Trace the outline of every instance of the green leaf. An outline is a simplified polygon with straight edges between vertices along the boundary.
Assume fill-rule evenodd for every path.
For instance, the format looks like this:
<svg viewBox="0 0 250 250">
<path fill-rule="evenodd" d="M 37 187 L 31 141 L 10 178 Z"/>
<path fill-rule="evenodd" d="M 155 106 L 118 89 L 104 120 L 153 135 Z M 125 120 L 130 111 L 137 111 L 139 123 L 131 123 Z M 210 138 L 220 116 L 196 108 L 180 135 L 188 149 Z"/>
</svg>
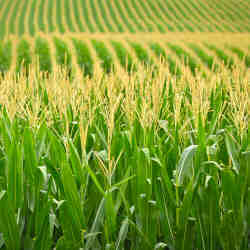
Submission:
<svg viewBox="0 0 250 250">
<path fill-rule="evenodd" d="M 116 242 L 116 250 L 122 249 L 121 248 L 121 247 L 123 244 L 127 236 L 129 225 L 129 219 L 126 217 L 122 222 L 122 223 L 119 233 L 118 238 Z"/>
<path fill-rule="evenodd" d="M 24 144 L 24 153 L 25 167 L 24 169 L 27 174 L 27 176 L 29 177 L 29 181 L 33 186 L 35 183 L 35 174 L 38 164 L 35 147 L 34 139 L 34 135 L 30 129 L 26 128 L 24 132 L 24 141 L 23 146 Z"/>
<path fill-rule="evenodd" d="M 86 250 L 91 249 L 94 243 L 99 232 L 98 232 L 101 225 L 103 221 L 104 217 L 104 211 L 105 199 L 104 197 L 101 201 L 97 211 L 95 215 L 95 218 L 91 227 L 90 232 L 85 235 L 85 238 L 87 238 L 87 241 L 85 247 Z"/>
<path fill-rule="evenodd" d="M 66 162 L 62 162 L 61 171 L 61 177 L 64 190 L 65 200 L 66 200 L 62 205 L 60 209 L 60 219 L 63 220 L 63 229 L 65 233 L 65 237 L 67 241 L 74 243 L 78 242 L 79 246 L 81 243 L 81 232 L 84 228 L 84 219 L 83 210 L 78 190 L 76 185 L 75 180 L 72 174 L 70 166 Z M 70 217 L 70 222 L 69 220 Z"/>
<path fill-rule="evenodd" d="M 8 151 L 7 160 L 7 179 L 8 181 L 7 186 L 8 198 L 12 204 L 15 211 L 19 208 L 22 208 L 24 196 L 23 198 L 23 157 L 20 145 L 19 146 L 18 142 L 16 138 L 15 140 L 10 147 L 10 150 Z"/>
<path fill-rule="evenodd" d="M 176 186 L 181 186 L 185 177 L 189 176 L 192 165 L 194 155 L 197 150 L 198 146 L 199 145 L 191 145 L 184 150 L 181 156 L 181 158 L 177 166 L 176 171 Z"/>
<path fill-rule="evenodd" d="M 72 141 L 73 140 L 69 140 L 69 153 L 70 151 L 69 158 L 71 162 L 72 168 L 72 169 L 76 179 L 82 184 L 84 184 L 85 180 L 85 171 L 86 171 L 83 167 L 83 163 L 82 165 L 81 160 L 78 152 L 75 146 Z"/>
<path fill-rule="evenodd" d="M 3 235 L 4 234 L 0 233 L 0 250 L 2 248 L 5 243 L 4 240 Z"/>
<path fill-rule="evenodd" d="M 235 140 L 232 135 L 227 132 L 225 134 L 225 139 L 227 151 L 230 158 L 232 162 L 233 166 L 233 168 L 238 175 L 239 173 L 240 165 L 238 160 L 239 156 L 239 153 L 238 146 Z"/>
<path fill-rule="evenodd" d="M 104 197 L 105 196 L 105 192 L 101 186 L 101 185 L 96 177 L 94 172 L 93 172 L 89 166 L 86 166 L 87 169 L 91 177 L 98 189 L 101 193 Z"/>
<path fill-rule="evenodd" d="M 7 250 L 19 250 L 20 248 L 20 234 L 19 229 L 17 224 L 12 202 L 9 202 L 8 193 L 4 190 L 0 192 L 0 231 L 3 235 L 3 237 Z"/>
</svg>

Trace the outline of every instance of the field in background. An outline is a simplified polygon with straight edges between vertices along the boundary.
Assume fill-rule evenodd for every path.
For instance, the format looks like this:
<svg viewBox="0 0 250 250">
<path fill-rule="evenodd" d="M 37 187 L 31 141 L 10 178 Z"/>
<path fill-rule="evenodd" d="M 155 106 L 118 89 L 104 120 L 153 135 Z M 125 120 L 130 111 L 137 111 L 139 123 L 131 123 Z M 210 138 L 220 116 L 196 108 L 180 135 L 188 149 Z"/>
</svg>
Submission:
<svg viewBox="0 0 250 250">
<path fill-rule="evenodd" d="M 160 33 L 179 32 L 250 32 L 250 17 L 249 13 L 250 5 L 250 1 L 218 0 L 207 1 L 201 0 L 173 0 L 169 1 L 161 0 L 122 0 L 124 1 L 112 0 L 107 1 L 101 0 L 86 0 L 82 1 L 58 0 L 53 1 L 47 0 L 25 0 L 21 1 L 13 0 L 0 1 L 0 37 L 7 36 L 13 34 L 20 36 L 24 34 L 28 34 L 34 36 L 37 32 L 50 33 L 77 33 L 81 32 L 88 33 L 121 33 L 156 32 Z"/>
<path fill-rule="evenodd" d="M 9 0 L 0 0 L 0 243 L 0 250 L 128 250 L 194 250 L 244 250 L 250 247 L 250 53 L 250 0 L 219 0 Z"/>
<path fill-rule="evenodd" d="M 31 0 L 17 1 L 8 0 L 0 2 L 0 36 L 4 42 L 0 42 L 0 62 L 4 62 L 0 65 L 0 73 L 10 70 L 19 72 L 22 64 L 26 67 L 39 58 L 41 70 L 52 72 L 56 64 L 67 66 L 72 71 L 84 71 L 86 75 L 92 75 L 95 68 L 101 68 L 104 72 L 108 72 L 114 68 L 121 66 L 130 71 L 132 66 L 140 62 L 151 65 L 156 63 L 157 58 L 161 57 L 169 63 L 170 71 L 174 74 L 179 72 L 178 67 L 183 61 L 194 74 L 195 68 L 204 71 L 216 71 L 216 64 L 223 63 L 231 68 L 233 64 L 241 63 L 248 69 L 250 64 L 249 53 L 250 28 L 249 1 L 217 0 L 210 1 L 176 0 L 167 1 L 163 0 L 125 0 L 121 1 L 115 0 L 104 1 L 100 0 L 68 1 Z"/>
<path fill-rule="evenodd" d="M 173 75 L 180 74 L 180 65 L 184 63 L 188 70 L 195 74 L 195 72 L 204 72 L 210 74 L 216 70 L 219 64 L 223 64 L 230 69 L 236 64 L 240 64 L 243 68 L 248 69 L 250 66 L 249 34 L 237 34 L 233 35 L 229 33 L 221 34 L 212 34 L 173 33 L 168 35 L 154 34 L 154 36 L 145 34 L 143 38 L 139 35 L 124 34 L 122 35 L 95 34 L 91 35 L 62 35 L 52 36 L 40 34 L 35 38 L 24 36 L 21 40 L 14 36 L 9 39 L 5 39 L 0 46 L 0 63 L 1 61 L 0 72 L 11 71 L 19 72 L 23 66 L 26 70 L 28 66 L 38 60 L 40 64 L 40 70 L 45 71 L 52 72 L 54 67 L 58 65 L 65 67 L 74 72 L 81 71 L 86 75 L 92 76 L 94 71 L 97 70 L 107 73 L 118 68 L 122 68 L 126 71 L 136 70 L 136 65 L 140 63 L 151 66 L 156 65 L 160 59 L 166 61 L 169 65 L 169 70 Z"/>
</svg>

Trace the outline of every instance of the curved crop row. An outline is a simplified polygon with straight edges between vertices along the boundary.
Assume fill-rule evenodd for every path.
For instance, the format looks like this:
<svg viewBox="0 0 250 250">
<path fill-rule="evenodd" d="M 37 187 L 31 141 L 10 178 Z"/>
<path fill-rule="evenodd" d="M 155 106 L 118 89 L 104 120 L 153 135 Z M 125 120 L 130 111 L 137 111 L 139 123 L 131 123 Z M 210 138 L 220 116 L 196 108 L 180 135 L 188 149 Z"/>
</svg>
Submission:
<svg viewBox="0 0 250 250">
<path fill-rule="evenodd" d="M 109 1 L 97 0 L 80 1 L 60 0 L 51 1 L 45 0 L 34 0 L 14 1 L 6 0 L 8 3 L 1 2 L 0 8 L 3 8 L 0 20 L 0 36 L 2 37 L 8 33 L 22 35 L 26 32 L 33 36 L 37 31 L 48 32 L 53 32 L 57 29 L 60 33 L 64 33 L 68 30 L 71 32 L 83 32 L 90 31 L 91 33 L 108 31 L 113 32 L 123 32 L 127 29 L 130 33 L 143 32 L 158 32 L 162 33 L 179 31 L 200 32 L 211 32 L 215 31 L 224 32 L 250 32 L 249 17 L 247 10 L 247 3 L 242 1 L 234 6 L 232 2 L 215 0 L 214 1 L 190 0 L 173 0 L 169 1 L 161 0 L 144 0 L 126 0 L 122 1 L 116 0 Z M 55 14 L 56 23 L 52 20 Z M 28 26 L 28 31 L 24 30 L 26 25 Z M 29 8 L 29 13 L 24 12 Z M 44 9 L 46 5 L 47 10 Z"/>
<path fill-rule="evenodd" d="M 183 48 L 175 44 L 173 44 L 167 43 L 168 47 L 182 60 L 183 60 L 184 65 L 189 67 L 192 73 L 195 74 L 197 69 L 198 71 L 200 68 L 200 66 L 195 59 L 196 58 L 191 57 Z"/>
<path fill-rule="evenodd" d="M 218 65 L 214 63 L 214 57 L 212 56 L 207 55 L 204 51 L 204 50 L 197 45 L 192 43 L 193 44 L 189 44 L 189 46 L 197 55 L 206 66 L 207 64 L 207 66 L 210 70 L 215 71 L 218 69 Z"/>
<path fill-rule="evenodd" d="M 225 9 L 225 13 L 229 13 L 230 20 L 235 21 L 241 20 L 242 21 L 246 21 L 246 24 L 250 24 L 248 23 L 250 19 L 249 16 L 248 7 L 244 5 L 247 4 L 247 1 L 230 1 L 223 1 L 223 6 L 221 6 L 223 12 Z M 220 1 L 217 2 L 220 3 Z"/>
<path fill-rule="evenodd" d="M 166 19 L 170 21 L 177 27 L 174 29 L 181 32 L 184 31 L 183 25 L 180 24 L 180 22 L 178 22 L 171 12 L 160 0 L 156 0 L 159 7 L 159 9 L 166 18 Z M 154 8 L 153 9 L 154 11 Z"/>
<path fill-rule="evenodd" d="M 250 5 L 249 1 L 236 1 L 238 2 L 233 1 L 229 1 L 229 4 L 233 7 L 231 8 L 236 8 L 240 13 L 244 13 L 243 20 L 249 21 L 250 19 L 249 14 L 249 10 L 248 12 Z"/>
<path fill-rule="evenodd" d="M 154 26 L 149 22 L 148 21 L 145 17 L 144 13 L 142 12 L 138 6 L 138 2 L 134 0 L 131 0 L 131 2 L 137 14 L 140 18 L 145 24 L 147 28 L 148 33 L 149 32 L 153 32 L 154 30 Z"/>
<path fill-rule="evenodd" d="M 90 32 L 92 33 L 96 32 L 96 31 L 92 23 L 91 23 L 89 15 L 90 15 L 89 12 L 89 11 L 86 5 L 86 1 L 81 1 L 81 5 L 84 19 L 85 19 L 86 25 L 87 25 Z"/>
<path fill-rule="evenodd" d="M 176 11 L 174 7 L 173 7 L 169 1 L 166 1 L 165 4 L 167 8 L 175 17 L 177 22 L 179 22 L 183 24 L 183 25 L 188 31 L 193 32 L 194 32 L 193 26 L 192 28 L 186 21 L 184 21 L 181 17 Z"/>
<path fill-rule="evenodd" d="M 3 73 L 9 70 L 11 65 L 12 51 L 12 45 L 10 41 L 6 43 L 1 43 L 0 41 L 0 73 Z"/>
<path fill-rule="evenodd" d="M 142 64 L 146 66 L 150 66 L 153 65 L 153 61 L 148 54 L 147 50 L 139 43 L 132 41 L 129 42 L 130 45 L 133 49 L 134 50 L 137 57 Z"/>
<path fill-rule="evenodd" d="M 232 69 L 233 65 L 234 65 L 234 61 L 233 58 L 232 58 L 225 53 L 222 49 L 216 47 L 215 45 L 209 44 L 206 43 L 205 46 L 212 51 L 214 51 L 214 52 L 217 56 L 223 63 L 225 65 L 231 69 Z"/>
<path fill-rule="evenodd" d="M 25 0 L 25 2 L 22 8 L 19 20 L 18 27 L 18 35 L 20 36 L 24 34 L 25 32 L 25 16 L 27 15 L 26 11 L 27 13 L 28 3 L 29 5 L 29 0 Z"/>
<path fill-rule="evenodd" d="M 103 24 L 100 19 L 96 8 L 98 8 L 95 5 L 93 0 L 91 2 L 90 0 L 90 5 L 92 14 L 97 26 L 99 31 L 101 32 L 105 32 L 105 30 L 103 26 Z"/>
<path fill-rule="evenodd" d="M 110 15 L 114 21 L 114 22 L 116 25 L 119 32 L 124 32 L 124 28 L 122 24 L 119 20 L 115 11 L 112 6 L 110 1 L 105 1 L 105 4 L 107 4 L 108 9 L 110 13 Z M 103 0 L 98 0 L 101 1 Z"/>
<path fill-rule="evenodd" d="M 51 58 L 50 49 L 48 43 L 45 39 L 41 38 L 37 38 L 35 42 L 35 53 L 38 57 L 39 67 L 40 65 L 40 70 L 44 72 L 50 72 L 52 71 L 52 67 Z"/>
<path fill-rule="evenodd" d="M 21 3 L 21 1 L 17 1 L 14 7 L 14 8 L 11 13 L 10 20 L 8 26 L 9 24 L 9 33 L 14 34 L 16 33 L 16 23 L 18 11 Z"/>
<path fill-rule="evenodd" d="M 5 34 L 6 30 L 6 25 L 7 25 L 6 23 L 7 17 L 9 14 L 11 6 L 14 3 L 10 0 L 9 0 L 7 5 L 6 6 L 4 11 L 2 15 L 2 17 L 0 23 L 1 27 L 0 25 L 1 29 L 0 27 L 0 37 L 3 38 Z"/>
<path fill-rule="evenodd" d="M 115 41 L 111 41 L 111 45 L 112 45 L 115 51 L 119 61 L 122 66 L 129 72 L 133 72 L 136 68 L 137 67 L 133 64 L 133 60 L 132 57 L 128 51 L 124 48 L 120 42 Z"/>
<path fill-rule="evenodd" d="M 105 4 L 102 0 L 98 0 L 97 2 L 99 6 L 102 17 L 102 19 L 103 19 L 106 26 L 110 32 L 115 32 L 115 30 L 113 26 L 110 22 L 107 15 L 104 4 Z"/>
<path fill-rule="evenodd" d="M 46 30 L 44 20 L 44 12 L 45 14 L 44 8 L 45 4 L 45 0 L 41 0 L 40 4 L 38 10 L 39 8 L 38 17 L 38 27 L 40 31 L 45 32 Z"/>
<path fill-rule="evenodd" d="M 179 1 L 173 0 L 172 0 L 182 16 L 183 19 L 184 17 L 184 20 L 190 20 L 190 21 L 197 30 L 197 31 L 202 32 L 204 32 L 205 31 L 204 26 L 205 26 L 204 24 L 200 24 L 196 22 L 194 24 L 194 20 L 193 18 L 190 14 L 188 15 L 183 9 L 183 5 L 178 3 L 180 2 Z"/>
<path fill-rule="evenodd" d="M 105 73 L 111 73 L 109 72 L 113 71 L 114 64 L 113 59 L 109 51 L 106 47 L 104 43 L 104 42 L 97 40 L 92 40 L 92 44 L 94 48 L 95 49 L 98 56 L 101 60 L 101 66 L 103 69 Z"/>
<path fill-rule="evenodd" d="M 213 31 L 213 28 L 211 24 L 207 19 L 203 20 L 199 14 L 201 15 L 201 13 L 191 9 L 191 6 L 188 5 L 191 5 L 191 1 L 180 0 L 180 3 L 185 10 L 189 13 L 192 13 L 192 16 L 196 21 L 197 22 L 202 26 L 204 25 L 210 33 L 211 32 Z M 185 17 L 188 18 L 188 16 Z"/>
<path fill-rule="evenodd" d="M 64 0 L 64 5 L 63 7 L 65 11 L 66 21 L 70 32 L 74 32 L 76 31 L 73 24 L 71 17 L 71 11 L 72 11 L 70 7 L 70 4 L 68 0 Z"/>
<path fill-rule="evenodd" d="M 0 9 L 1 11 L 5 3 L 5 1 L 1 1 L 0 4 Z"/>
<path fill-rule="evenodd" d="M 175 31 L 174 27 L 172 25 L 165 21 L 161 14 L 156 8 L 153 2 L 149 1 L 148 2 L 148 3 L 151 9 L 155 14 L 161 21 L 165 26 L 166 28 L 167 26 L 168 31 Z M 161 33 L 164 33 L 166 31 L 164 27 L 154 18 L 154 19 L 151 20 L 156 24 L 156 25 L 158 29 Z M 161 6 L 160 7 L 161 9 Z"/>
<path fill-rule="evenodd" d="M 242 32 L 243 30 L 247 30 L 248 32 L 248 27 L 241 22 L 237 22 L 241 20 L 241 18 L 239 18 L 235 19 L 235 16 L 229 11 L 228 10 L 226 3 L 228 1 L 226 1 L 222 3 L 220 1 L 216 1 L 213 5 L 213 9 L 215 7 L 216 10 L 218 10 L 218 14 L 220 17 L 222 19 L 230 23 L 235 27 L 238 32 Z"/>
<path fill-rule="evenodd" d="M 67 69 L 71 70 L 72 66 L 72 56 L 68 48 L 66 43 L 63 41 L 57 38 L 54 38 L 54 43 L 56 50 L 56 61 L 59 65 L 67 67 Z"/>
<path fill-rule="evenodd" d="M 47 13 L 48 27 L 48 31 L 50 32 L 54 32 L 56 28 L 55 29 L 55 24 L 53 20 L 54 20 L 53 17 L 53 8 L 55 8 L 55 1 L 48 1 L 48 4 L 47 9 L 48 7 Z"/>
<path fill-rule="evenodd" d="M 206 10 L 202 9 L 199 5 L 198 2 L 194 1 L 195 0 L 190 0 L 190 4 L 194 10 L 194 11 L 191 12 L 194 13 L 199 13 L 199 16 L 204 20 L 208 22 L 211 28 L 211 30 L 210 29 L 209 27 L 209 31 L 215 31 L 223 32 L 223 30 L 220 26 L 215 23 L 213 18 L 209 18 L 207 15 L 207 14 Z"/>
<path fill-rule="evenodd" d="M 120 16 L 124 23 L 127 27 L 131 33 L 136 33 L 136 29 L 134 29 L 134 28 L 127 19 L 123 12 L 122 8 L 120 4 L 119 0 L 114 0 L 114 4 L 115 4 L 118 11 L 120 15 Z"/>
<path fill-rule="evenodd" d="M 240 60 L 244 60 L 244 62 L 246 66 L 246 67 L 250 68 L 250 56 L 244 53 L 244 51 L 243 51 L 239 48 L 238 47 L 230 46 L 231 51 L 237 55 Z"/>
<path fill-rule="evenodd" d="M 156 55 L 158 58 L 162 59 L 168 63 L 169 68 L 169 72 L 173 75 L 180 76 L 181 74 L 181 72 L 175 60 L 169 54 L 167 55 L 164 49 L 156 42 L 151 42 L 149 45 L 151 49 Z"/>
<path fill-rule="evenodd" d="M 35 33 L 35 11 L 37 2 L 36 0 L 32 0 L 31 7 L 28 20 L 29 28 L 29 33 L 33 36 Z"/>
<path fill-rule="evenodd" d="M 22 70 L 25 70 L 27 72 L 32 61 L 32 57 L 31 55 L 30 44 L 26 40 L 22 40 L 18 43 L 17 48 L 17 60 L 16 71 L 19 72 Z"/>
<path fill-rule="evenodd" d="M 146 5 L 145 1 L 143 1 L 139 0 L 138 3 L 140 4 L 143 11 L 149 20 L 152 20 L 156 26 L 158 30 L 162 33 L 166 32 L 165 31 L 165 28 L 155 19 L 157 18 L 153 16 L 150 12 Z M 152 8 L 152 2 L 150 7 Z M 158 13 L 157 14 L 158 16 Z"/>
<path fill-rule="evenodd" d="M 232 29 L 231 24 L 226 23 L 222 20 L 218 18 L 217 12 L 212 11 L 213 7 L 212 10 L 208 5 L 207 7 L 207 2 L 204 2 L 200 0 L 195 1 L 199 4 L 199 9 L 203 9 L 206 14 L 206 18 L 212 19 L 215 24 L 216 21 L 217 25 L 216 28 L 221 30 L 221 27 L 225 29 L 227 31 L 234 32 L 234 29 Z"/>
<path fill-rule="evenodd" d="M 124 0 L 123 3 L 129 18 L 130 18 L 131 22 L 133 22 L 136 28 L 136 30 L 140 32 L 144 32 L 145 31 L 144 27 L 140 24 L 141 23 L 137 21 L 137 19 L 131 9 L 128 3 L 128 0 Z"/>
<path fill-rule="evenodd" d="M 180 69 L 177 65 L 179 61 L 189 68 L 194 75 L 197 71 L 202 72 L 205 66 L 211 71 L 217 72 L 221 66 L 218 63 L 218 58 L 228 69 L 233 69 L 235 62 L 233 56 L 231 56 L 221 47 L 210 43 L 196 44 L 191 42 L 187 43 L 184 47 L 175 43 L 166 43 L 168 50 L 163 46 L 163 42 L 158 43 L 151 40 L 147 45 L 138 41 L 128 40 L 127 43 L 133 50 L 132 54 L 129 51 L 119 40 L 109 40 L 111 46 L 106 46 L 104 42 L 99 39 L 95 39 L 91 40 L 90 49 L 85 42 L 77 39 L 73 39 L 73 43 L 75 51 L 71 52 L 67 44 L 60 38 L 54 38 L 53 43 L 49 40 L 53 47 L 50 48 L 47 39 L 41 38 L 35 39 L 35 54 L 39 60 L 41 71 L 52 72 L 52 62 L 67 67 L 71 72 L 72 66 L 72 57 L 75 57 L 80 69 L 87 75 L 93 76 L 93 66 L 96 58 L 93 58 L 90 51 L 93 47 L 101 62 L 101 66 L 106 74 L 110 72 L 114 69 L 116 58 L 123 68 L 129 72 L 135 71 L 138 65 L 134 65 L 137 60 L 134 60 L 132 55 L 134 54 L 140 63 L 146 66 L 151 66 L 155 65 L 154 56 L 161 58 L 168 64 L 170 73 L 174 75 L 181 75 Z M 22 65 L 26 70 L 31 62 L 32 55 L 30 45 L 27 40 L 20 40 L 17 45 L 16 71 L 20 72 Z M 9 42 L 1 45 L 1 72 L 6 71 L 10 69 L 11 61 L 11 43 Z M 241 48 L 234 45 L 224 47 L 228 49 L 235 55 L 245 64 L 246 68 L 250 68 L 250 56 Z M 55 53 L 53 50 L 53 58 L 50 49 L 55 48 Z M 210 55 L 207 49 L 211 50 L 214 55 Z"/>
<path fill-rule="evenodd" d="M 65 33 L 65 28 L 63 24 L 62 17 L 62 10 L 61 12 L 62 6 L 63 8 L 62 1 L 60 0 L 56 0 L 56 16 L 57 26 L 60 33 Z"/>
<path fill-rule="evenodd" d="M 161 14 L 158 7 L 154 1 L 140 1 L 140 3 L 147 17 L 155 24 L 157 28 L 160 33 L 166 33 L 166 31 L 173 31 L 172 30 L 172 26 L 167 22 L 165 20 L 161 15 Z M 166 29 L 167 26 L 167 30 Z"/>
<path fill-rule="evenodd" d="M 84 73 L 85 76 L 92 76 L 93 74 L 93 63 L 94 63 L 89 50 L 88 46 L 83 42 L 79 40 L 75 39 L 73 39 L 73 43 L 75 48 L 77 60 L 77 62 L 80 68 Z"/>
<path fill-rule="evenodd" d="M 86 29 L 85 28 L 81 21 L 80 14 L 80 10 L 78 8 L 77 3 L 76 1 L 72 1 L 73 7 L 74 15 L 76 19 L 76 22 L 78 26 L 78 28 L 80 31 L 81 32 L 85 32 Z"/>
</svg>

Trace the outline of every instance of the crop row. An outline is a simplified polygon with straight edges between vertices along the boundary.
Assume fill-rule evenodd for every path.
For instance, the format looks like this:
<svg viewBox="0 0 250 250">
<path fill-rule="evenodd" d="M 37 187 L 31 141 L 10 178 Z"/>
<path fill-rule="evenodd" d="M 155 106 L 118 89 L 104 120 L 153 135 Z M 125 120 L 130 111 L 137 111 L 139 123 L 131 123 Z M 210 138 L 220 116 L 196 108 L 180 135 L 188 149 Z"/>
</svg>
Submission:
<svg viewBox="0 0 250 250">
<path fill-rule="evenodd" d="M 33 35 L 38 31 L 46 33 L 57 31 L 61 33 L 70 32 L 123 32 L 128 31 L 132 33 L 139 32 L 158 32 L 163 33 L 179 31 L 200 32 L 211 32 L 216 31 L 221 32 L 225 31 L 234 32 L 250 32 L 249 17 L 247 10 L 248 4 L 240 1 L 235 8 L 232 2 L 216 0 L 212 2 L 206 2 L 199 0 L 195 1 L 191 0 L 170 1 L 158 0 L 155 1 L 147 0 L 130 1 L 126 0 L 121 1 L 115 0 L 109 1 L 99 0 L 79 1 L 81 0 L 72 1 L 68 0 L 60 1 L 47 1 L 43 0 L 39 1 L 32 0 L 18 1 L 7 0 L 0 7 L 2 14 L 0 18 L 0 25 L 1 29 L 0 33 L 1 37 L 7 34 L 28 34 Z"/>
<path fill-rule="evenodd" d="M 226 65 L 230 70 L 240 61 L 248 69 L 250 65 L 250 58 L 249 54 L 239 47 L 226 45 L 222 47 L 209 43 L 202 43 L 198 44 L 190 43 L 181 44 L 170 42 L 144 42 L 128 40 L 127 42 L 118 40 L 104 41 L 96 39 L 92 39 L 90 45 L 83 40 L 76 39 L 63 41 L 62 39 L 54 38 L 52 42 L 45 38 L 37 38 L 35 41 L 35 47 L 33 53 L 28 41 L 22 40 L 16 44 L 17 49 L 13 54 L 17 53 L 17 71 L 19 71 L 22 64 L 26 69 L 31 62 L 31 57 L 38 57 L 40 64 L 41 71 L 52 71 L 52 60 L 55 60 L 56 64 L 67 67 L 68 69 L 72 69 L 72 57 L 76 56 L 77 66 L 88 75 L 92 75 L 95 62 L 100 62 L 100 65 L 104 72 L 108 73 L 114 70 L 116 57 L 124 69 L 130 71 L 136 69 L 136 64 L 139 63 L 146 66 L 156 65 L 159 59 L 163 60 L 169 65 L 169 69 L 172 74 L 180 75 L 179 65 L 184 64 L 191 72 L 194 76 L 198 72 L 202 72 L 206 69 L 213 71 L 218 71 L 220 63 Z M 0 59 L 3 63 L 1 70 L 3 72 L 9 70 L 11 63 L 11 42 L 1 44 L 1 48 Z M 94 58 L 89 46 L 96 51 L 96 55 L 99 59 Z M 72 42 L 74 51 L 68 46 Z M 9 59 L 6 61 L 6 56 Z"/>
</svg>

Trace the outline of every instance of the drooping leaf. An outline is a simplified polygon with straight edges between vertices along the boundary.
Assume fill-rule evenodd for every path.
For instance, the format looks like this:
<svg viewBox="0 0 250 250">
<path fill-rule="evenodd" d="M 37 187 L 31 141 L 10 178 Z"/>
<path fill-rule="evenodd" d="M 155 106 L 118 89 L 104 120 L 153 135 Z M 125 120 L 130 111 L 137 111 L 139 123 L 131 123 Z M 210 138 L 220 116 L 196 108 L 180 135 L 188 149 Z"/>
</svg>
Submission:
<svg viewBox="0 0 250 250">
<path fill-rule="evenodd" d="M 192 169 L 193 158 L 196 151 L 198 147 L 198 145 L 191 145 L 184 150 L 181 156 L 181 158 L 177 166 L 176 171 L 176 185 L 178 186 L 182 184 L 185 177 L 186 177 L 190 176 L 190 172 Z"/>
</svg>

